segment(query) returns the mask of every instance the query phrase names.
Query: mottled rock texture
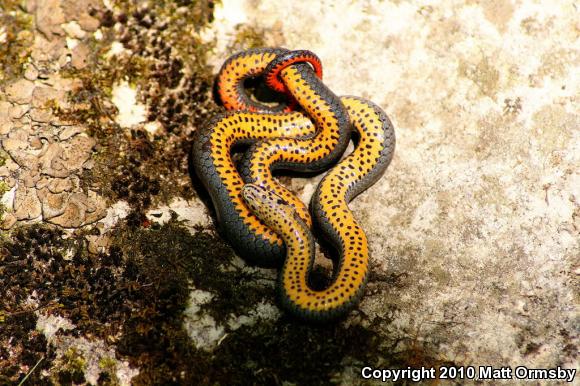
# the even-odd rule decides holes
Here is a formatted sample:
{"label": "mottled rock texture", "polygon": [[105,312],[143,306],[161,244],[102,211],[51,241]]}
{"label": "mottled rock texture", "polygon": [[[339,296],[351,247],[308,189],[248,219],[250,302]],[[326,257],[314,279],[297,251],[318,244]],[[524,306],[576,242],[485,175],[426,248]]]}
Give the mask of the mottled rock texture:
{"label": "mottled rock texture", "polygon": [[[6,1],[0,9],[0,230],[0,383],[17,384],[27,377],[29,384],[311,384],[361,384],[362,366],[393,368],[484,365],[543,368],[560,366],[578,369],[580,197],[579,27],[577,6],[570,1],[535,2],[514,0],[426,2],[378,1],[260,1],[250,0],[137,2],[88,0]],[[313,50],[323,61],[325,83],[339,95],[359,95],[380,104],[396,125],[396,155],[384,178],[350,205],[367,232],[371,250],[372,274],[363,301],[346,320],[320,328],[297,323],[278,310],[274,294],[276,272],[246,266],[216,234],[198,181],[190,179],[187,159],[192,133],[218,111],[211,90],[212,77],[229,54],[253,46],[280,46]],[[284,181],[306,200],[321,177]],[[328,263],[317,272],[323,279]],[[476,383],[455,379],[454,384]]]}
{"label": "mottled rock texture", "polygon": [[[264,44],[313,50],[322,58],[326,83],[335,93],[364,96],[381,105],[393,120],[397,135],[395,158],[385,177],[351,205],[369,235],[374,276],[360,307],[370,325],[389,339],[399,340],[403,351],[419,341],[423,347],[430,347],[441,361],[478,365],[549,367],[563,365],[578,369],[578,293],[580,222],[580,150],[578,12],[572,1],[545,3],[500,0],[487,2],[455,1],[427,5],[417,2],[350,1],[290,2],[225,1],[217,11],[213,30],[206,32],[217,39],[220,49],[212,59],[217,68],[230,53],[225,47],[235,45],[240,29],[247,28],[263,35]],[[397,285],[379,278],[398,278]]]}

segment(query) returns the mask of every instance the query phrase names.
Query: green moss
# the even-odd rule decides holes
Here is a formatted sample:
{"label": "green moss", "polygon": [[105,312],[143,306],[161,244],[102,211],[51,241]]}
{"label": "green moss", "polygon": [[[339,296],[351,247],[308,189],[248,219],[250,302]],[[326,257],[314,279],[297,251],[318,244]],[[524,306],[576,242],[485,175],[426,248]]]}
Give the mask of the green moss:
{"label": "green moss", "polygon": [[[10,188],[6,182],[0,179],[0,200],[4,194],[8,192]],[[0,167],[4,166],[8,158],[8,154],[1,149],[0,150]],[[4,204],[0,203],[0,223],[3,219],[7,209]],[[4,232],[0,231],[0,246],[6,236]],[[1,320],[1,314],[0,317]]]}
{"label": "green moss", "polygon": [[8,160],[9,155],[2,149],[0,149],[0,167],[1,167],[5,165],[7,160]]}
{"label": "green moss", "polygon": [[[274,291],[256,271],[239,268],[234,263],[234,253],[221,239],[201,228],[192,234],[173,216],[165,225],[129,226],[132,214],[113,231],[110,252],[96,256],[88,254],[81,233],[65,240],[57,228],[38,225],[17,229],[11,242],[4,245],[0,273],[6,279],[0,283],[0,292],[11,295],[0,299],[0,309],[7,310],[6,328],[0,329],[0,341],[35,348],[34,354],[27,361],[33,365],[38,361],[40,353],[51,352],[45,340],[39,341],[33,346],[26,340],[35,331],[35,313],[17,314],[25,305],[29,293],[36,291],[37,302],[45,306],[44,311],[64,316],[75,325],[74,334],[86,335],[106,341],[112,336],[116,336],[117,355],[139,370],[139,375],[131,381],[136,385],[163,384],[169,382],[175,384],[237,384],[242,379],[255,384],[270,384],[276,380],[301,384],[326,384],[341,374],[346,365],[356,369],[362,363],[382,363],[389,367],[428,366],[439,363],[436,356],[426,343],[410,340],[403,344],[373,329],[354,324],[349,326],[340,323],[321,326],[304,325],[282,314],[279,320],[271,321],[258,318],[255,325],[242,327],[236,330],[228,329],[226,321],[232,316],[252,314],[260,302],[275,304]],[[225,326],[227,334],[212,353],[196,349],[184,327],[184,311],[187,306],[191,287],[212,293],[214,297],[200,312],[213,318],[218,325]],[[49,357],[40,365],[60,370],[52,373],[53,381],[63,384],[79,383],[85,360],[73,350],[56,363]],[[99,383],[115,385],[115,359],[105,358],[100,363]],[[0,375],[18,380],[18,374],[10,375],[10,366],[2,362],[0,354]],[[40,370],[32,375],[31,381],[39,383],[44,379]],[[22,347],[14,352],[27,352]]]}
{"label": "green moss", "polygon": [[2,181],[0,181],[0,197],[4,194],[10,190],[10,188],[6,182]]}
{"label": "green moss", "polygon": [[85,382],[85,378],[84,374],[87,366],[86,361],[80,353],[74,348],[69,348],[63,355],[58,362],[58,365],[54,368],[56,370],[52,376],[52,380],[57,384],[77,384]]}
{"label": "green moss", "polygon": [[32,16],[20,10],[22,1],[12,0],[5,0],[0,5],[0,37],[4,36],[3,40],[0,44],[0,84],[12,80],[21,76],[29,59],[32,45],[34,40],[32,30]]}
{"label": "green moss", "polygon": [[[209,97],[214,77],[205,62],[210,47],[199,40],[197,31],[210,20],[213,1],[170,1],[152,2],[146,8],[140,3],[117,1],[117,11],[106,13],[102,40],[91,39],[90,46],[95,58],[95,62],[79,71],[69,66],[62,73],[66,76],[80,80],[83,86],[70,95],[71,109],[57,109],[57,115],[66,120],[80,123],[89,129],[87,133],[99,139],[99,149],[95,157],[95,167],[83,175],[83,180],[102,187],[101,193],[113,201],[126,200],[135,210],[136,224],[144,220],[143,212],[154,202],[167,202],[176,196],[187,198],[194,196],[189,176],[187,161],[189,153],[192,130],[200,126],[218,109]],[[127,81],[138,90],[138,99],[149,107],[148,120],[158,122],[163,128],[152,136],[139,125],[131,130],[120,128],[115,121],[116,109],[111,102],[112,89],[121,81]],[[107,54],[113,41],[120,42],[129,53],[110,57]],[[110,28],[116,24],[119,28]]]}
{"label": "green moss", "polygon": [[238,51],[250,48],[255,48],[262,47],[266,46],[264,38],[266,32],[255,26],[245,24],[241,24],[236,27],[235,39],[231,51]]}
{"label": "green moss", "polygon": [[[2,181],[0,181],[0,197],[1,199],[3,195],[10,190],[10,188],[6,182]],[[2,221],[5,213],[7,209],[5,205],[1,203],[0,204],[0,221]],[[0,242],[2,241],[0,238]]]}
{"label": "green moss", "polygon": [[103,357],[99,362],[99,368],[103,369],[108,371],[113,370],[116,368],[117,362],[114,358],[107,357]]}
{"label": "green moss", "polygon": [[107,357],[102,357],[99,362],[99,368],[102,370],[99,375],[98,382],[99,385],[115,386],[119,384],[119,380],[116,376],[117,365],[117,361],[113,358]]}

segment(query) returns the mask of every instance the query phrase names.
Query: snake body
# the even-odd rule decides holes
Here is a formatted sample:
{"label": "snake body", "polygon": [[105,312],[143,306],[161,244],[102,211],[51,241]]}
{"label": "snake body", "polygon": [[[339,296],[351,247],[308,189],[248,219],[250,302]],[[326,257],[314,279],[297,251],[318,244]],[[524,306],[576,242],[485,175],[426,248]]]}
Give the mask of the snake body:
{"label": "snake body", "polygon": [[[275,265],[287,253],[279,276],[278,293],[282,305],[294,315],[309,321],[326,321],[343,315],[360,299],[368,276],[369,242],[347,205],[350,200],[376,182],[385,171],[393,156],[395,140],[393,127],[385,113],[373,103],[357,97],[336,97],[320,86],[321,70],[295,59],[301,55],[283,49],[258,49],[229,58],[218,77],[218,90],[227,109],[261,111],[262,113],[244,111],[218,115],[196,137],[193,152],[195,169],[210,193],[218,215],[218,220],[234,247],[251,254],[245,256],[262,257],[257,261],[263,265]],[[319,172],[337,160],[351,134],[341,108],[347,108],[349,119],[359,136],[355,150],[325,176],[313,195],[310,208],[314,222],[338,253],[332,283],[322,291],[313,290],[308,281],[314,262],[314,241],[309,228],[312,222],[302,203],[273,179],[271,171],[278,168]],[[263,74],[268,84],[280,92],[288,93],[306,112],[279,113],[291,109],[294,102],[274,109],[252,101],[243,90],[243,78]],[[240,174],[237,173],[229,152],[238,143],[253,143],[239,164]],[[308,117],[312,117],[318,130],[316,134]],[[246,61],[246,67],[235,63],[241,59]]]}
{"label": "snake body", "polygon": [[[289,65],[290,63],[307,62],[312,66],[318,77],[322,79],[322,66],[318,57],[307,51],[292,51],[282,48],[254,48],[237,53],[228,58],[222,66],[217,76],[216,89],[225,108],[231,110],[274,113],[279,112],[289,112],[296,109],[295,100],[288,93],[278,76],[282,66],[272,68],[272,63],[282,55],[292,54],[284,64]],[[258,77],[263,75],[268,66],[272,69],[267,72],[270,78],[268,82],[273,89],[290,97],[289,103],[282,102],[276,106],[267,106],[250,98],[246,92],[244,82],[249,79]]]}
{"label": "snake body", "polygon": [[279,278],[278,290],[280,301],[285,309],[302,319],[315,322],[327,321],[344,315],[357,303],[363,292],[368,275],[369,253],[366,235],[347,206],[351,200],[378,180],[386,170],[393,156],[395,141],[393,126],[384,112],[371,102],[355,97],[341,97],[360,135],[356,149],[327,174],[319,184],[311,200],[311,212],[321,231],[338,253],[338,260],[332,282],[326,289],[319,291],[313,290],[308,282],[314,262],[315,252],[312,235],[307,225],[296,213],[293,206],[273,191],[251,184],[246,185],[242,191],[243,198],[253,212],[284,239],[287,249],[287,256]]}
{"label": "snake body", "polygon": [[276,57],[268,66],[264,72],[266,83],[280,92],[288,93],[313,121],[319,129],[315,137],[309,136],[302,138],[274,138],[254,143],[244,155],[240,163],[240,172],[245,183],[252,183],[271,190],[294,207],[298,216],[308,225],[312,225],[307,207],[290,191],[274,180],[272,173],[277,170],[290,170],[299,172],[316,173],[328,168],[331,163],[337,160],[344,151],[351,135],[350,122],[341,120],[347,113],[338,109],[334,112],[332,103],[343,106],[342,99],[334,97],[321,97],[319,90],[311,87],[305,87],[299,82],[293,81],[296,77],[296,71],[304,71],[306,64],[293,64],[312,56],[308,51],[290,51]]}
{"label": "snake body", "polygon": [[[314,126],[307,115],[297,112],[282,113],[278,112],[228,112],[216,116],[201,130],[196,132],[192,152],[193,166],[202,183],[209,193],[215,208],[220,228],[237,252],[253,263],[263,266],[279,266],[285,255],[285,249],[281,238],[256,218],[242,201],[240,194],[244,182],[237,172],[230,153],[233,146],[251,143],[261,139],[283,137],[284,141],[275,145],[278,152],[284,152],[285,146],[299,138],[303,140],[269,166],[306,171],[320,171],[335,163],[344,151],[350,138],[350,122],[345,108],[338,97],[322,83],[316,70],[307,63],[295,62],[281,71],[280,77],[299,105],[309,112],[321,112],[313,118]],[[247,64],[248,73],[254,74],[256,70],[265,69],[264,63],[274,55],[280,55],[279,51],[260,50],[240,56]],[[248,101],[242,95],[238,95],[240,81],[244,76],[240,69],[235,82],[228,83],[222,81],[218,88],[231,91],[233,104]],[[306,222],[311,222],[306,209],[300,202],[298,209]],[[261,110],[257,105],[252,105],[252,109]],[[237,66],[230,61],[228,68]],[[305,55],[303,50],[294,55]],[[295,60],[290,55],[287,60]],[[243,170],[241,175],[248,175]]]}

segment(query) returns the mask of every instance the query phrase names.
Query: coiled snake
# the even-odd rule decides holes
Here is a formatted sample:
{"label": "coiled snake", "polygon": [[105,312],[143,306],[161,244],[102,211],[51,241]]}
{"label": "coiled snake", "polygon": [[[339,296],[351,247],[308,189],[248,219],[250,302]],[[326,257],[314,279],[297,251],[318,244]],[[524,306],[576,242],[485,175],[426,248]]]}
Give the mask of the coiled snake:
{"label": "coiled snake", "polygon": [[[369,253],[366,235],[348,207],[348,202],[377,181],[385,171],[392,159],[395,143],[394,129],[386,114],[372,102],[356,97],[337,97],[321,82],[322,70],[318,57],[307,51],[290,51],[283,49],[264,48],[244,51],[228,59],[218,74],[218,92],[228,111],[213,118],[195,135],[192,156],[194,169],[210,195],[215,208],[220,229],[238,252],[249,261],[264,266],[283,266],[279,278],[278,293],[283,307],[300,318],[311,321],[326,321],[345,314],[361,297],[368,275]],[[320,172],[334,165],[343,153],[354,131],[357,137],[355,150],[330,170],[317,187],[310,206],[314,225],[339,253],[331,286],[318,292],[309,287],[309,277],[314,261],[314,243],[310,228],[312,221],[304,204],[272,177],[272,171],[281,169],[302,172]],[[288,103],[272,107],[253,101],[244,90],[244,80],[262,75],[269,87],[287,94]],[[232,148],[241,144],[250,145],[237,168],[231,156]],[[298,106],[303,111],[290,111]]]}

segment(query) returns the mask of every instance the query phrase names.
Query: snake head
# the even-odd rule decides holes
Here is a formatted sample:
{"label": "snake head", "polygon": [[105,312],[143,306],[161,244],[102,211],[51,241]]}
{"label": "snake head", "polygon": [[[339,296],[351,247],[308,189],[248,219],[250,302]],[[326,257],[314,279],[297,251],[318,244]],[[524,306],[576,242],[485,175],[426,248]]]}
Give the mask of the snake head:
{"label": "snake head", "polygon": [[296,212],[292,205],[275,193],[255,184],[247,184],[242,187],[241,196],[254,215],[264,222],[268,226],[278,233],[283,232],[294,219]]}

